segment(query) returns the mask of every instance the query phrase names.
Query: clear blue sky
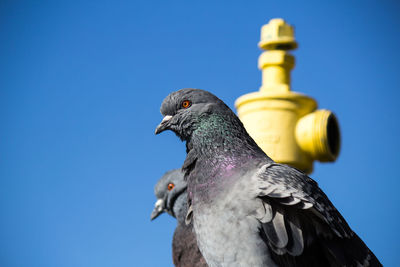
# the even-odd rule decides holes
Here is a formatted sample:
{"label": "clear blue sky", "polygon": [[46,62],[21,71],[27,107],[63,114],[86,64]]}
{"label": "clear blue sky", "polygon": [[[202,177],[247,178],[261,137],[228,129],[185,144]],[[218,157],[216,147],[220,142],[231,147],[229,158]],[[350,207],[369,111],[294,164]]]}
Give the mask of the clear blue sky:
{"label": "clear blue sky", "polygon": [[321,107],[333,110],[339,118],[343,138],[341,155],[335,164],[316,164],[313,176],[349,223],[386,266],[399,266],[400,237],[399,224],[400,183],[399,166],[400,31],[399,6],[395,1],[115,1],[39,1],[1,1],[0,9],[0,265],[8,267],[171,266],[171,242],[175,221],[165,214],[151,223],[149,217],[154,204],[153,185],[165,171],[180,166],[185,156],[184,145],[171,133],[154,136],[154,130],[161,118],[159,107],[164,97],[171,91],[185,87],[194,87],[210,90],[232,107],[236,97],[259,89],[261,76],[257,67],[259,30],[271,18],[282,17],[295,26],[299,49],[294,52],[297,64],[292,76],[293,90],[315,97]]}

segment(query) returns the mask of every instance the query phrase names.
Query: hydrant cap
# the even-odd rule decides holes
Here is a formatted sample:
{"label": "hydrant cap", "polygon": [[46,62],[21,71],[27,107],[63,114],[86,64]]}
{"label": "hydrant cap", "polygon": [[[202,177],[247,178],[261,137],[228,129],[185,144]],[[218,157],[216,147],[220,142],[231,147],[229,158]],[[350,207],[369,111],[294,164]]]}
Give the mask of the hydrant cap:
{"label": "hydrant cap", "polygon": [[281,18],[277,18],[275,19],[271,19],[268,24],[262,26],[261,31],[261,39],[258,45],[261,49],[270,50],[276,50],[274,49],[283,50],[291,50],[297,48],[297,43],[294,36],[294,27],[288,24]]}

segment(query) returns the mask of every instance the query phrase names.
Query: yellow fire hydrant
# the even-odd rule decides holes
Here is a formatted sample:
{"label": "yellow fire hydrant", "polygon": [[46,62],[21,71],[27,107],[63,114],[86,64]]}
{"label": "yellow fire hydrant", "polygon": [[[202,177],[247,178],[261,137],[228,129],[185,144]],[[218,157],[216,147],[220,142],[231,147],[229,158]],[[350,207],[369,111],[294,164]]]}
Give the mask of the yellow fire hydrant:
{"label": "yellow fire hydrant", "polygon": [[239,117],[249,133],[257,143],[274,161],[290,165],[309,173],[313,171],[313,161],[328,162],[335,161],[339,153],[340,147],[340,132],[338,122],[334,114],[328,110],[317,110],[317,102],[312,98],[303,94],[290,91],[290,72],[295,64],[295,57],[288,52],[298,47],[294,37],[294,29],[282,19],[273,19],[261,28],[261,40],[258,46],[265,51],[260,55],[258,65],[262,72],[262,85],[259,91],[247,94],[238,98],[235,103]]}

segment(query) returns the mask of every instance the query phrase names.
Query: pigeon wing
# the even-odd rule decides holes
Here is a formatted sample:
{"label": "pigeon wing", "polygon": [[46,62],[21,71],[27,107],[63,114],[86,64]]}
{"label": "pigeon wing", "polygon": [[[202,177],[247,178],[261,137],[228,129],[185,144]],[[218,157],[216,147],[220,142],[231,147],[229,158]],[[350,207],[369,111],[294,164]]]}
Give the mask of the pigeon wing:
{"label": "pigeon wing", "polygon": [[274,259],[279,265],[310,266],[381,266],[378,260],[358,236],[353,232],[344,219],[319,187],[317,183],[305,174],[295,168],[275,163],[264,165],[259,171],[257,175],[259,182],[257,217],[261,224],[260,233],[269,248]]}

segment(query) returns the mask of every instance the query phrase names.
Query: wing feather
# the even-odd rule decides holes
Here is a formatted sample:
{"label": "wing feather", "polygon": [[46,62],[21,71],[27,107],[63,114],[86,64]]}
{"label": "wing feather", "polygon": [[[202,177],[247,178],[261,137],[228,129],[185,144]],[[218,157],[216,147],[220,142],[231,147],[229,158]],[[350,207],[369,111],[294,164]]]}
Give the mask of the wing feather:
{"label": "wing feather", "polygon": [[263,166],[257,174],[259,181],[258,196],[262,203],[260,207],[261,212],[258,216],[261,226],[261,234],[271,251],[274,258],[278,263],[296,266],[355,266],[361,262],[363,266],[381,266],[378,260],[368,248],[351,229],[341,215],[318,186],[316,182],[300,171],[285,165],[269,163]]}

